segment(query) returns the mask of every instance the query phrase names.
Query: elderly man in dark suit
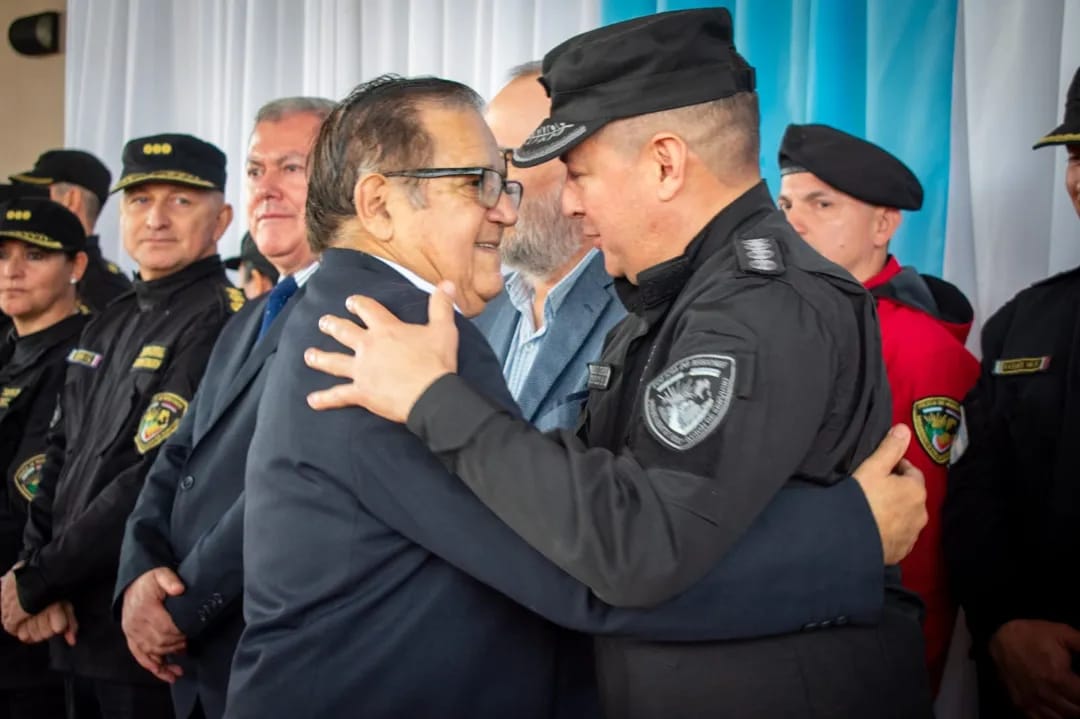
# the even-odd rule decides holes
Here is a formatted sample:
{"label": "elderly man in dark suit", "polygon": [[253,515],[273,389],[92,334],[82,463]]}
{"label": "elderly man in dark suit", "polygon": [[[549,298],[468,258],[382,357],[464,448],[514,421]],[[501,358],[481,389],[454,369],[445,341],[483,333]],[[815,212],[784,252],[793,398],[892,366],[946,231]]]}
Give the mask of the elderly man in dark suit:
{"label": "elderly man in dark suit", "polygon": [[[234,659],[226,716],[234,719],[271,716],[354,717],[593,717],[597,710],[587,641],[558,627],[673,641],[748,637],[820,626],[820,622],[874,622],[881,607],[881,551],[865,498],[852,480],[827,490],[804,485],[781,493],[745,536],[699,584],[654,611],[612,610],[525,543],[478,501],[410,431],[359,408],[314,413],[304,402],[309,392],[326,388],[335,380],[304,367],[304,347],[337,348],[318,328],[320,316],[341,311],[346,297],[359,288],[411,323],[423,322],[434,283],[448,279],[456,284],[458,313],[446,305],[444,318],[459,330],[458,366],[466,381],[505,411],[519,417],[490,348],[466,316],[473,316],[502,288],[499,253],[502,230],[514,223],[522,187],[505,179],[505,161],[479,112],[480,98],[468,88],[446,80],[387,76],[358,87],[325,121],[314,149],[307,207],[310,240],[323,261],[287,320],[260,406],[246,474],[244,532],[245,629]],[[904,447],[876,458],[875,473],[884,483]]]}
{"label": "elderly man in dark suit", "polygon": [[307,189],[306,164],[319,125],[334,104],[321,98],[285,98],[268,103],[258,112],[249,145],[247,163],[248,222],[257,245],[284,277],[261,301],[249,302],[224,329],[211,355],[203,383],[178,431],[166,443],[153,467],[127,525],[114,601],[131,651],[144,668],[173,685],[173,700],[178,718],[222,716],[232,655],[241,631],[243,482],[249,442],[254,430],[257,405],[277,346],[283,316],[291,307],[287,300],[318,266],[307,243],[304,210]]}
{"label": "elderly man in dark suit", "polygon": [[[615,291],[613,279],[605,272],[602,255],[584,235],[580,220],[562,214],[561,195],[566,176],[566,165],[556,160],[530,168],[508,168],[508,176],[522,183],[524,194],[517,224],[505,233],[499,250],[505,265],[514,271],[506,279],[506,290],[491,301],[475,322],[487,338],[502,366],[508,386],[526,420],[542,430],[574,427],[587,398],[588,363],[599,360],[604,339],[610,329],[627,314]],[[536,61],[511,70],[511,80],[490,102],[484,115],[500,147],[508,152],[522,143],[550,112],[550,102],[539,80],[541,65]]]}

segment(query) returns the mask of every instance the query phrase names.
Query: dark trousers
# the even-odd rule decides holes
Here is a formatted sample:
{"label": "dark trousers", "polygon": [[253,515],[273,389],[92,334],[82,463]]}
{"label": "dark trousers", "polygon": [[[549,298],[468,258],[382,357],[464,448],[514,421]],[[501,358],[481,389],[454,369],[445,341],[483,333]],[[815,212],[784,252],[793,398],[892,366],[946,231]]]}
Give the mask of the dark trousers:
{"label": "dark trousers", "polygon": [[0,719],[64,719],[65,715],[64,689],[57,681],[55,685],[30,688],[0,690]]}
{"label": "dark trousers", "polygon": [[68,677],[64,683],[67,702],[67,719],[175,719],[168,685],[152,686],[75,677]]}

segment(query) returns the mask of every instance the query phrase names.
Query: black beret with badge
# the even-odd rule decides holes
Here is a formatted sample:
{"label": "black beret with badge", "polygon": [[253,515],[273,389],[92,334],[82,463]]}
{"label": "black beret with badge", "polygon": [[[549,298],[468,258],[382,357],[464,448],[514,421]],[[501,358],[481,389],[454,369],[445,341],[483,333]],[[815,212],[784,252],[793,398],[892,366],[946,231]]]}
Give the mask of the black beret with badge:
{"label": "black beret with badge", "polygon": [[513,153],[513,164],[527,168],[559,157],[614,120],[703,103],[755,90],[755,71],[734,48],[731,15],[722,7],[660,13],[590,31],[567,40],[544,55],[541,80],[551,99],[551,115]]}
{"label": "black beret with badge", "polygon": [[100,204],[104,205],[108,197],[111,174],[107,167],[95,156],[85,151],[69,149],[53,149],[45,152],[39,156],[32,170],[9,176],[12,183],[45,187],[57,183],[71,183],[85,188],[96,196]]}
{"label": "black beret with badge", "polygon": [[1042,147],[1069,144],[1080,144],[1080,68],[1078,68],[1067,91],[1063,123],[1048,133],[1034,144],[1033,149],[1038,149]]}
{"label": "black beret with badge", "polygon": [[923,188],[915,174],[900,160],[877,145],[829,126],[820,124],[792,125],[788,126],[783,137],[779,153],[780,170],[782,175],[804,172],[811,173],[830,186],[867,204],[904,210],[919,210],[923,202]]}
{"label": "black beret with badge", "polygon": [[31,197],[19,198],[0,206],[0,238],[12,238],[51,251],[74,253],[84,251],[86,247],[86,236],[82,223],[79,218],[62,205],[47,199]]}
{"label": "black beret with badge", "polygon": [[123,171],[120,179],[111,191],[115,192],[146,183],[162,183],[186,186],[207,190],[224,191],[226,180],[226,156],[218,147],[195,137],[183,134],[161,134],[131,140],[125,145],[122,155]]}

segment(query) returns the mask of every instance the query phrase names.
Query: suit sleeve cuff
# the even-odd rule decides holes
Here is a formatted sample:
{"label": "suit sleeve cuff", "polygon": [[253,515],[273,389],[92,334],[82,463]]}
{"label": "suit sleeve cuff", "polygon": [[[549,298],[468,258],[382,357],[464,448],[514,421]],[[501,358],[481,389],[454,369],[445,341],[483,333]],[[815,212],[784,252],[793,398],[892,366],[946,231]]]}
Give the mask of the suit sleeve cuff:
{"label": "suit sleeve cuff", "polygon": [[32,614],[36,614],[42,611],[59,598],[56,594],[56,590],[50,586],[41,568],[36,566],[24,566],[14,571],[19,602],[25,612]]}
{"label": "suit sleeve cuff", "polygon": [[446,452],[460,449],[470,442],[481,426],[492,416],[498,414],[500,410],[479,394],[464,380],[456,374],[446,374],[435,381],[421,396],[413,406],[406,423],[408,429],[421,439],[434,452]]}

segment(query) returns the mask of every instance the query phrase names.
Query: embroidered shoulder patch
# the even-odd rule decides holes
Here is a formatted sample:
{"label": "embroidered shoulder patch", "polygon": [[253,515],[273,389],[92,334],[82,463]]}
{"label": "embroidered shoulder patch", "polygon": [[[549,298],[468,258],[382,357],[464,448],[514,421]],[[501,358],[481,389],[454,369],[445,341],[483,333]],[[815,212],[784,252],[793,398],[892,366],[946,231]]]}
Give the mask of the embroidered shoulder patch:
{"label": "embroidered shoulder patch", "polygon": [[246,299],[243,291],[235,287],[229,286],[225,288],[226,298],[229,304],[230,313],[236,313],[245,303]]}
{"label": "embroidered shoulder patch", "polygon": [[700,442],[720,425],[729,409],[734,392],[736,362],[733,356],[700,354],[687,357],[673,364],[649,383],[645,390],[644,402],[646,425],[655,438],[665,445],[679,451],[687,450]]}
{"label": "embroidered shoulder patch", "polygon": [[131,369],[156,370],[162,366],[167,353],[167,346],[156,344],[149,344],[142,347],[139,354],[133,363]]}
{"label": "embroidered shoulder patch", "polygon": [[151,401],[140,421],[135,438],[136,449],[143,455],[166,440],[171,434],[175,432],[188,406],[188,402],[178,395],[168,392],[161,392],[152,396]]}
{"label": "embroidered shoulder patch", "polygon": [[0,389],[0,409],[4,409],[9,408],[12,402],[18,397],[22,390],[20,387],[9,387],[11,386]]}
{"label": "embroidered shoulder patch", "polygon": [[65,360],[69,363],[77,364],[93,368],[97,368],[101,363],[103,359],[103,355],[89,350],[76,348],[71,351]]}
{"label": "embroidered shoulder patch", "polygon": [[921,445],[928,455],[936,464],[943,465],[949,461],[950,451],[961,423],[962,409],[958,401],[944,396],[934,396],[917,400],[912,406],[912,424]]}
{"label": "embroidered shoulder patch", "polygon": [[31,457],[20,465],[16,470],[13,476],[14,484],[21,495],[28,501],[32,501],[37,493],[41,477],[41,470],[45,463],[46,455],[42,453]]}
{"label": "embroidered shoulder patch", "polygon": [[1044,356],[1042,357],[1016,358],[1014,359],[1000,359],[995,361],[992,371],[994,375],[1002,376],[1026,374],[1032,374],[1046,371],[1050,365],[1051,356]]}

